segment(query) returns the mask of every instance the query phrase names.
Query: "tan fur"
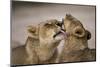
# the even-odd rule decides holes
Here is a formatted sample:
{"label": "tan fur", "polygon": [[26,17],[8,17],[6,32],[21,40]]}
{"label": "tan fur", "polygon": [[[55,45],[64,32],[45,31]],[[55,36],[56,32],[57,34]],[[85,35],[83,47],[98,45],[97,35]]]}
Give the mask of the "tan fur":
{"label": "tan fur", "polygon": [[67,39],[65,39],[64,49],[63,50],[60,61],[63,62],[68,62],[83,61],[89,61],[96,60],[95,57],[95,53],[96,55],[95,50],[96,49],[89,49],[88,46],[88,41],[91,37],[91,33],[89,31],[85,30],[85,29],[79,20],[78,20],[72,16],[68,14],[67,14],[65,18],[64,19],[64,27],[66,31],[67,35]]}
{"label": "tan fur", "polygon": [[[25,46],[18,47],[12,50],[11,61],[12,59],[11,64],[17,65],[18,63],[18,65],[22,64],[20,65],[27,64],[39,64],[52,63],[56,63],[57,55],[58,55],[57,48],[58,45],[63,38],[64,40],[64,35],[62,35],[56,34],[61,31],[61,29],[58,25],[60,22],[56,20],[48,20],[39,24],[35,27],[36,26],[29,26],[29,30],[28,28],[29,33],[31,33],[31,37],[29,34],[29,38],[28,36]],[[55,35],[57,36],[54,36]]]}

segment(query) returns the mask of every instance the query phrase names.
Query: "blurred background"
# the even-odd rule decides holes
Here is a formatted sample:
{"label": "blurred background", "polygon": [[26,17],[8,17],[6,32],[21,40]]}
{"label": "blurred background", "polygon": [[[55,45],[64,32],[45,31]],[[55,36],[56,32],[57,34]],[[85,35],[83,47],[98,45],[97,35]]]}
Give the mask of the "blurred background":
{"label": "blurred background", "polygon": [[81,21],[85,28],[86,29],[90,31],[92,35],[91,39],[88,42],[88,46],[91,48],[95,48],[95,41],[96,43],[95,38],[96,40],[95,35],[96,31],[95,33],[96,28],[95,30],[96,26],[95,28],[96,20],[95,13],[96,9],[95,6],[88,6],[84,5],[86,6],[79,5],[63,4],[48,3],[32,2],[28,2],[14,1],[12,2],[11,15],[12,19],[11,20],[11,37],[12,35],[11,46],[12,48],[16,47],[20,45],[24,45],[28,35],[27,34],[27,26],[30,25],[36,25],[41,22],[47,20],[52,19],[56,19],[60,21],[65,17],[66,13],[70,14],[75,17],[79,20]]}

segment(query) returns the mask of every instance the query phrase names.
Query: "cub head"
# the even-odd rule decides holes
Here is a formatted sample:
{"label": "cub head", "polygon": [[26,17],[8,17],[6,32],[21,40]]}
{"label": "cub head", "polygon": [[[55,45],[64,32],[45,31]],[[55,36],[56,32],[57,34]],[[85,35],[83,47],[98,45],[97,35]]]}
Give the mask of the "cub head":
{"label": "cub head", "polygon": [[81,22],[74,17],[68,14],[66,14],[66,16],[63,21],[64,27],[64,28],[68,34],[68,38],[67,36],[68,39],[66,39],[66,45],[65,43],[66,47],[65,48],[73,50],[82,50],[88,47],[88,41],[91,37],[91,33],[84,28]]}

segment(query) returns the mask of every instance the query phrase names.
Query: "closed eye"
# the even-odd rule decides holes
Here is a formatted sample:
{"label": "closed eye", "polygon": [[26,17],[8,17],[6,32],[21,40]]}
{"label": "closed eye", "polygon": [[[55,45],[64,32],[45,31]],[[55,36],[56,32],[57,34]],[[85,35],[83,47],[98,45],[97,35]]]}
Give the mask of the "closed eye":
{"label": "closed eye", "polygon": [[49,27],[53,25],[52,24],[47,23],[43,26]]}

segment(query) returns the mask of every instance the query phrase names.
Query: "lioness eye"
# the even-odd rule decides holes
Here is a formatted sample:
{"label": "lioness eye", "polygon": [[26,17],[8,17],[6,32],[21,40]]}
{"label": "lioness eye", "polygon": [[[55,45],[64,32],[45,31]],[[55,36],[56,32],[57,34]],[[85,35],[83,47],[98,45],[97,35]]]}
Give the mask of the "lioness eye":
{"label": "lioness eye", "polygon": [[48,27],[52,25],[48,23],[47,23],[43,26],[47,26]]}

